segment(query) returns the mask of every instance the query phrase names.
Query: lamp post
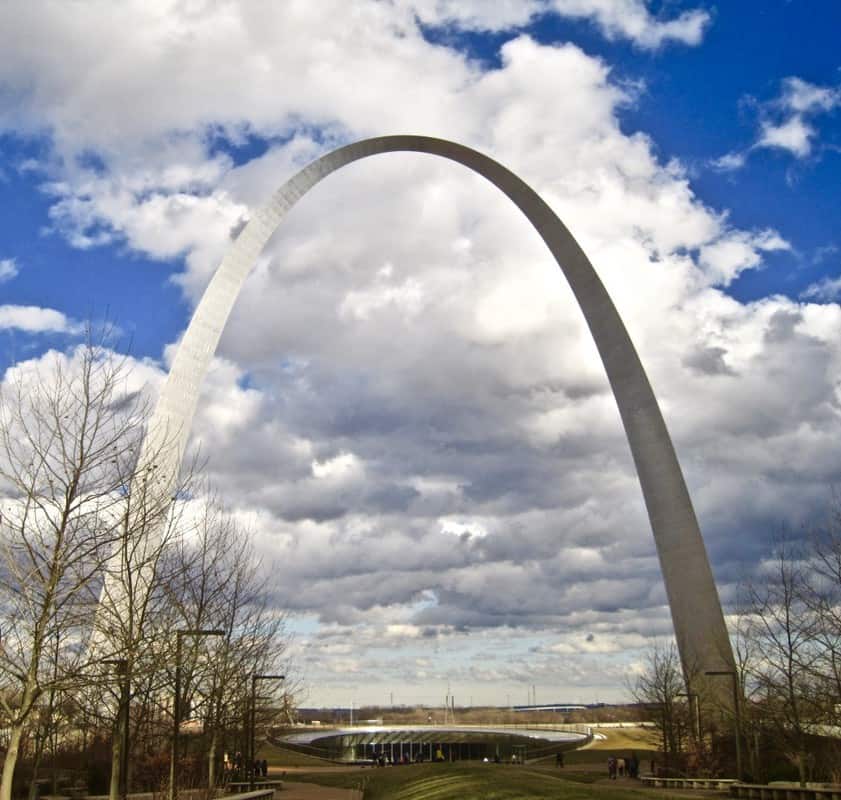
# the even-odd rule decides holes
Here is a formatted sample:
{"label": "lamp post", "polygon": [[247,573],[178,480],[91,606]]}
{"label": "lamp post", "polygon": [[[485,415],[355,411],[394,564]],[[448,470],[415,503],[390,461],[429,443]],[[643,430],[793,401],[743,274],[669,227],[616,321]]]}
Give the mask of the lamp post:
{"label": "lamp post", "polygon": [[256,757],[255,744],[256,712],[256,685],[259,680],[284,680],[286,675],[279,675],[259,674],[253,673],[251,677],[251,716],[250,720],[249,761],[250,791],[253,791],[255,787],[255,761]]}
{"label": "lamp post", "polygon": [[183,629],[176,631],[176,654],[175,685],[173,715],[173,726],[170,771],[169,800],[175,800],[177,796],[176,787],[176,763],[178,758],[180,723],[181,656],[182,636],[193,636],[197,637],[210,636],[224,636],[226,631],[218,629]]}
{"label": "lamp post", "polygon": [[736,747],[736,762],[737,780],[742,780],[741,732],[741,722],[739,696],[737,673],[733,670],[723,670],[719,671],[705,671],[704,675],[711,676],[730,676],[733,683],[733,697]]}
{"label": "lamp post", "polygon": [[120,733],[119,786],[119,795],[122,800],[126,800],[128,792],[127,774],[128,764],[129,730],[129,703],[130,691],[127,659],[103,659],[102,663],[115,665],[117,674],[120,678],[120,693],[118,726]]}

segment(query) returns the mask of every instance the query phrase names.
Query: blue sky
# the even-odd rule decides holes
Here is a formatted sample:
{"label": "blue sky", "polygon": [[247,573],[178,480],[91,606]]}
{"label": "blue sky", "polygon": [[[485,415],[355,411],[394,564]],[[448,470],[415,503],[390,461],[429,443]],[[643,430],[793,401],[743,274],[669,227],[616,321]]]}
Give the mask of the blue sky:
{"label": "blue sky", "polygon": [[[757,150],[737,174],[712,170],[708,164],[726,152],[747,150],[756,140],[762,107],[779,99],[782,80],[795,75],[817,86],[837,87],[841,78],[837,40],[841,10],[833,0],[805,3],[783,0],[779,2],[746,2],[725,8],[707,7],[711,20],[699,47],[668,44],[656,50],[643,50],[628,39],[608,39],[590,19],[570,19],[550,12],[538,13],[528,23],[503,31],[466,31],[453,23],[423,26],[428,40],[462,51],[489,69],[498,68],[500,44],[524,32],[543,43],[573,42],[607,61],[616,80],[639,85],[639,94],[634,103],[619,112],[622,130],[650,135],[662,160],[677,158],[691,170],[693,188],[704,203],[727,212],[734,226],[773,226],[791,243],[793,251],[766,256],[764,269],[746,272],[725,289],[741,300],[752,300],[780,292],[793,298],[824,276],[837,279],[841,260],[836,223],[841,216],[841,127],[838,109],[814,117],[815,145],[808,157],[798,159],[785,149]],[[156,358],[186,324],[190,309],[167,278],[184,268],[179,259],[153,260],[121,244],[81,249],[70,246],[49,221],[51,199],[41,172],[20,165],[47,159],[52,144],[48,133],[23,135],[8,127],[0,139],[0,156],[4,165],[0,194],[4,210],[0,228],[3,256],[27,267],[3,289],[4,303],[55,307],[75,319],[108,316],[125,330],[135,354]],[[233,143],[221,134],[210,149],[228,153],[238,164],[264,152],[271,142],[258,135]],[[47,341],[13,334],[11,329],[3,332],[2,364],[8,364]],[[651,4],[651,12],[674,17],[681,10],[705,7],[689,3]]]}
{"label": "blue sky", "polygon": [[[154,389],[232,230],[294,170],[334,146],[373,134],[417,132],[460,140],[497,158],[529,181],[557,210],[592,258],[625,318],[663,405],[697,507],[726,610],[732,613],[740,578],[752,571],[779,525],[799,526],[820,513],[841,470],[832,442],[841,431],[841,192],[841,5],[830,0],[717,4],[634,0],[406,0],[345,5],[327,0],[307,6],[154,3],[5,4],[0,19],[0,369],[78,344],[84,321],[110,319]],[[277,570],[276,601],[293,613],[298,661],[313,703],[379,699],[374,681],[401,686],[398,701],[428,700],[451,680],[456,694],[491,702],[537,682],[540,699],[586,700],[622,697],[622,680],[654,638],[669,635],[668,613],[638,488],[609,391],[574,304],[541,247],[502,200],[452,166],[391,156],[330,178],[295,209],[247,284],[220,347],[194,427],[212,478]]]}

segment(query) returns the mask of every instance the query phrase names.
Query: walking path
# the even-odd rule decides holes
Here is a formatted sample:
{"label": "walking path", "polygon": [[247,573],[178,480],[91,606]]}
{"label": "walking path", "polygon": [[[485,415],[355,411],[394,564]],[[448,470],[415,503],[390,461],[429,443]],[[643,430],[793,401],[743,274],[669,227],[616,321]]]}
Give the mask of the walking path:
{"label": "walking path", "polygon": [[362,800],[362,793],[356,790],[321,786],[315,784],[292,782],[284,780],[284,785],[280,796],[284,800]]}

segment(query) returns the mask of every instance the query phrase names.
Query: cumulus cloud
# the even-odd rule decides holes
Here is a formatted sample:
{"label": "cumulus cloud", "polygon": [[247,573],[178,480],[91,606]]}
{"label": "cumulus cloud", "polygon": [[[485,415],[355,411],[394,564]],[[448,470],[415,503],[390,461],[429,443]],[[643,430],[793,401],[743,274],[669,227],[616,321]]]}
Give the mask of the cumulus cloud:
{"label": "cumulus cloud", "polygon": [[6,304],[0,306],[0,329],[14,329],[31,333],[77,333],[81,332],[81,326],[57,310],[35,306],[27,306]]}
{"label": "cumulus cloud", "polygon": [[[385,677],[415,693],[446,677],[491,701],[529,675],[557,689],[618,692],[624,667],[646,640],[669,633],[669,615],[646,515],[611,391],[573,297],[537,235],[493,188],[458,166],[418,154],[389,154],[356,164],[325,180],[294,208],[244,286],[202,394],[192,438],[238,516],[253,529],[272,573],[275,601],[296,614],[302,633],[298,647],[324,700],[345,696],[341,665],[371,697]],[[550,47],[519,34],[502,45],[499,68],[483,70],[460,53],[425,39],[414,13],[444,22],[456,5],[360,3],[352,16],[343,4],[212,4],[196,17],[179,4],[58,7],[50,14],[0,8],[1,72],[16,101],[0,113],[0,124],[21,134],[51,131],[52,156],[40,166],[53,201],[52,226],[80,247],[118,241],[157,259],[184,259],[178,282],[193,307],[233,234],[293,171],[338,143],[383,132],[417,132],[457,139],[491,154],[528,180],[567,223],[592,259],[629,328],[672,428],[725,600],[763,545],[763,531],[809,512],[838,474],[841,308],[777,297],[741,304],[723,291],[740,273],[762,267],[764,254],[790,247],[779,231],[739,229],[697,197],[685,167],[661,160],[647,135],[623,133],[619,116],[635,99],[604,62],[569,43]],[[640,2],[567,3],[557,7],[652,47],[703,30],[700,13],[669,29]],[[499,5],[500,24],[517,24],[518,5]],[[238,149],[245,140],[260,142],[249,159]],[[476,15],[493,4],[458,5]]]}

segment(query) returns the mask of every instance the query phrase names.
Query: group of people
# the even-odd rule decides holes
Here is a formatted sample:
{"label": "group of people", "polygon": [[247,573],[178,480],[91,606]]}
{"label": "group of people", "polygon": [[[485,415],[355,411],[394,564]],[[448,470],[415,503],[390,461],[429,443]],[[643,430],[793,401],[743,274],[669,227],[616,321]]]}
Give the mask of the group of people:
{"label": "group of people", "polygon": [[639,761],[635,753],[632,751],[630,757],[626,758],[618,757],[610,755],[607,762],[608,770],[608,778],[613,779],[624,776],[633,778],[637,778],[639,773]]}
{"label": "group of people", "polygon": [[[223,763],[223,768],[226,780],[242,780],[250,778],[250,773],[244,770],[247,766],[247,760],[239,750],[231,756],[227,753],[224,754]],[[254,777],[268,777],[268,763],[266,759],[256,759],[252,765],[253,773]]]}

